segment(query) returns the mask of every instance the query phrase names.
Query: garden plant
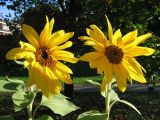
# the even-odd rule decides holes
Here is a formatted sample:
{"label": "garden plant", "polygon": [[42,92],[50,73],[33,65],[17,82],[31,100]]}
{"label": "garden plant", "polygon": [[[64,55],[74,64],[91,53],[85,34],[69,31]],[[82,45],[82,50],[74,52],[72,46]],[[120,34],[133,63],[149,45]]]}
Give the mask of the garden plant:
{"label": "garden plant", "polygon": [[[75,34],[72,32],[66,33],[62,30],[52,33],[52,29],[54,24],[54,18],[50,22],[46,15],[46,24],[43,29],[39,36],[35,30],[31,27],[25,24],[21,27],[24,35],[27,39],[29,43],[19,41],[20,47],[11,49],[6,55],[6,59],[15,60],[23,59],[22,63],[29,72],[29,77],[27,82],[13,81],[19,83],[15,93],[12,96],[14,104],[14,109],[17,111],[21,110],[26,107],[28,112],[28,116],[29,120],[33,120],[37,110],[40,106],[47,106],[54,112],[61,115],[65,115],[79,108],[67,100],[66,97],[60,94],[61,88],[61,84],[60,80],[68,84],[72,84],[72,81],[69,74],[72,74],[72,70],[62,63],[60,61],[62,60],[67,62],[76,63],[78,59],[74,57],[74,54],[70,52],[64,51],[64,49],[72,46],[72,42],[67,40],[71,38]],[[91,68],[97,68],[97,73],[104,75],[103,81],[100,86],[101,88],[101,94],[105,97],[106,107],[106,113],[101,113],[97,111],[91,111],[83,113],[76,120],[92,119],[97,120],[99,119],[104,120],[109,120],[109,115],[112,107],[116,102],[120,102],[124,103],[128,105],[134,109],[141,115],[141,114],[135,106],[128,102],[120,99],[113,89],[116,85],[122,93],[126,90],[127,80],[132,84],[132,79],[142,83],[146,83],[142,70],[145,71],[143,67],[134,59],[134,57],[143,55],[147,56],[152,54],[156,51],[150,48],[137,46],[142,42],[144,42],[147,38],[151,37],[151,33],[150,33],[137,37],[137,30],[130,32],[123,37],[119,29],[113,34],[112,26],[106,15],[108,27],[108,38],[104,35],[102,31],[95,25],[90,25],[91,29],[86,28],[86,31],[89,36],[80,36],[79,39],[84,40],[86,45],[91,45],[97,51],[94,51],[87,53],[80,58],[80,60],[88,61]],[[33,104],[36,93],[40,90],[43,95],[40,102],[33,111]],[[45,115],[38,118],[39,119],[53,119],[49,116]],[[91,83],[99,85],[100,84],[90,81]]]}
{"label": "garden plant", "polygon": [[[140,109],[142,105],[137,106],[136,102],[142,102],[136,93],[135,102],[129,99],[125,100],[122,96],[127,93],[127,86],[133,86],[142,82],[143,86],[149,84],[154,84],[158,86],[160,65],[159,59],[160,54],[159,31],[156,26],[159,26],[160,4],[155,1],[135,0],[128,1],[126,0],[120,2],[115,0],[104,0],[100,1],[92,0],[81,1],[75,0],[58,0],[52,1],[48,0],[44,1],[31,0],[27,1],[13,0],[11,4],[7,5],[8,9],[15,10],[15,17],[10,23],[8,18],[5,19],[12,29],[13,35],[0,36],[0,51],[0,68],[1,66],[0,74],[6,75],[5,79],[0,80],[0,92],[7,95],[11,96],[11,103],[7,106],[14,109],[14,113],[25,112],[25,116],[18,119],[31,120],[110,120],[115,119],[112,115],[116,112],[118,103],[122,103],[128,106],[124,114],[127,114],[132,108],[140,119],[144,119],[144,108]],[[73,86],[77,77],[83,77],[90,85],[97,86],[92,89],[98,88],[98,92],[94,93],[87,92],[87,98],[84,93],[78,97]],[[0,115],[0,119],[5,120],[16,120],[14,114]],[[65,85],[72,85],[71,89],[67,91],[74,95],[71,98],[65,95]],[[21,74],[21,72],[26,75],[25,80],[11,78],[17,74]],[[93,101],[101,105],[101,109],[97,109],[93,104],[87,101]],[[98,77],[97,81],[90,79],[85,79],[85,76]],[[95,99],[98,95],[99,100],[90,99],[91,93]],[[83,103],[84,105],[78,105],[76,99]],[[91,105],[92,107],[88,109],[85,108],[85,105]],[[153,103],[146,99],[147,103],[154,106]],[[84,83],[77,87],[83,89]],[[151,116],[152,120],[160,117]],[[158,111],[158,106],[152,110]],[[2,0],[0,3],[9,4]],[[148,8],[149,5],[152,9],[150,12]],[[142,7],[138,6],[139,3]],[[71,115],[71,117],[66,117]]]}

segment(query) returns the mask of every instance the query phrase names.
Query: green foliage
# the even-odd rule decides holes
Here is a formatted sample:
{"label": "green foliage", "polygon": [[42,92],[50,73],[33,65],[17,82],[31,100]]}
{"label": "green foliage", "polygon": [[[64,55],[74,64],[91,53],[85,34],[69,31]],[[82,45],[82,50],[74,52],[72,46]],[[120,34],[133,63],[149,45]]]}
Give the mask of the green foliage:
{"label": "green foliage", "polygon": [[36,93],[31,92],[27,94],[25,92],[19,91],[21,92],[17,92],[12,95],[12,99],[14,104],[14,109],[16,112],[21,110],[25,108],[27,108],[28,105],[32,103],[31,102],[34,100],[35,94]]}
{"label": "green foliage", "polygon": [[42,96],[42,100],[40,104],[40,106],[46,106],[51,109],[54,113],[59,114],[63,116],[67,115],[69,113],[78,109],[80,108],[76,106],[71,102],[66,99],[66,97],[61,94],[58,95],[52,95],[49,99],[44,96]]}
{"label": "green foliage", "polygon": [[106,113],[101,113],[98,111],[94,110],[92,111],[88,111],[83,113],[78,116],[77,120],[106,120]]}
{"label": "green foliage", "polygon": [[[113,78],[111,85],[111,89],[110,87],[109,91],[107,91],[108,89],[106,91],[102,92],[101,91],[101,95],[105,98],[107,97],[106,94],[106,92],[109,92],[110,96],[109,97],[109,102],[110,100],[109,105],[109,109],[110,111],[112,107],[115,103],[120,102],[127,105],[133,109],[140,115],[142,116],[140,112],[134,105],[127,101],[123,100],[120,99],[118,95],[114,90],[113,88],[115,87],[115,78]],[[91,119],[95,115],[92,116],[93,115],[89,113],[92,112],[91,110],[90,112],[88,112],[80,114],[80,116],[78,118],[80,117],[81,119],[79,120],[83,119],[81,120],[86,120],[90,118],[91,117]],[[100,84],[97,82],[90,80],[87,81],[96,86],[99,86],[100,88]],[[98,113],[101,115],[104,115],[104,113]],[[102,116],[100,117],[104,118]],[[105,115],[104,117],[106,117]],[[98,118],[96,119],[98,120]]]}

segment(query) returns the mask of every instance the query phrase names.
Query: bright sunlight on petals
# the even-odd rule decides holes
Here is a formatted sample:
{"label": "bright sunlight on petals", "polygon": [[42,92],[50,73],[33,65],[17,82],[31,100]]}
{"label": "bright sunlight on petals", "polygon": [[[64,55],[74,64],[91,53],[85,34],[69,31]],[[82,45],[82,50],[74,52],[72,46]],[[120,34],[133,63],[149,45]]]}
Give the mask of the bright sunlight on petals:
{"label": "bright sunlight on petals", "polygon": [[107,16],[106,16],[108,27],[108,37],[104,36],[103,32],[95,25],[90,25],[91,29],[89,28],[86,29],[88,36],[80,36],[79,39],[85,41],[84,45],[89,45],[93,47],[94,51],[85,54],[80,58],[81,60],[89,62],[91,68],[97,68],[97,73],[100,74],[104,74],[104,78],[101,85],[101,91],[105,91],[106,87],[106,86],[112,79],[114,77],[116,78],[116,82],[119,90],[123,92],[126,90],[127,83],[127,79],[132,85],[132,79],[138,82],[142,83],[146,83],[142,70],[145,72],[144,68],[136,61],[134,57],[143,56],[148,56],[154,53],[156,51],[155,50],[151,48],[136,46],[143,42],[150,37],[151,37],[151,33],[150,33],[137,37],[138,32],[137,30],[130,32],[123,37],[122,36],[120,29],[119,29],[114,33],[113,34],[112,26]]}
{"label": "bright sunlight on petals", "polygon": [[66,83],[67,84],[71,84],[72,82],[72,78],[71,80],[70,74],[73,74],[71,69],[59,61],[60,60],[72,63],[76,63],[79,59],[75,58],[73,53],[64,50],[64,49],[72,46],[72,42],[67,40],[70,39],[74,34],[74,32],[65,33],[64,30],[60,30],[54,33],[52,33],[52,29],[54,24],[54,20],[53,18],[50,22],[47,16],[46,19],[46,24],[43,29],[39,36],[35,30],[30,26],[23,24],[22,29],[24,35],[28,41],[30,43],[27,43],[20,41],[20,47],[11,49],[6,55],[6,58],[10,60],[24,59],[23,63],[25,67],[28,67],[29,71],[29,80],[27,81],[27,85],[30,86],[35,84],[39,90],[40,88],[42,92],[46,97],[50,97],[51,94],[56,94],[60,93],[61,89],[61,84],[60,80]]}

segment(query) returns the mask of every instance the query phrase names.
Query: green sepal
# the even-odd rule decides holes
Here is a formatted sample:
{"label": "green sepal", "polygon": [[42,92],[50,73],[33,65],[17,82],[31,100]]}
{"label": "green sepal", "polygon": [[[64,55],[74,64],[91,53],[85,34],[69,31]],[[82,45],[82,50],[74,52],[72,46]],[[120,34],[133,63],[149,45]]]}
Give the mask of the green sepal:
{"label": "green sepal", "polygon": [[44,96],[42,96],[42,100],[41,101],[40,106],[45,106],[51,109],[54,113],[59,114],[63,116],[67,115],[69,113],[78,109],[80,108],[76,106],[71,102],[66,99],[67,97],[61,94],[57,94],[59,95],[51,95],[50,98],[48,98]]}
{"label": "green sepal", "polygon": [[83,113],[78,116],[77,120],[106,120],[107,116],[106,113],[100,113],[99,111],[93,110],[92,111],[88,111]]}
{"label": "green sepal", "polygon": [[53,118],[48,115],[45,115],[41,116],[38,118],[33,120],[55,120]]}
{"label": "green sepal", "polygon": [[27,93],[20,91],[17,92],[12,95],[12,99],[14,104],[14,109],[16,112],[21,110],[25,108],[33,101],[35,97],[35,93],[33,92]]}

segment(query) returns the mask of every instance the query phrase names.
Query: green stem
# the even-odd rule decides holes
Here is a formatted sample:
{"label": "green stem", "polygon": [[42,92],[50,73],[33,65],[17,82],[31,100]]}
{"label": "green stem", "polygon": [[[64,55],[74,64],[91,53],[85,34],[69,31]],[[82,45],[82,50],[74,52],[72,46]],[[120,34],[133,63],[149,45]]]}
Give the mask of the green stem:
{"label": "green stem", "polygon": [[111,87],[111,83],[110,83],[105,87],[107,87],[105,93],[106,99],[105,97],[106,107],[106,112],[107,116],[106,120],[109,120],[110,108],[110,93]]}
{"label": "green stem", "polygon": [[33,120],[32,117],[32,101],[27,107],[27,109],[29,120]]}

